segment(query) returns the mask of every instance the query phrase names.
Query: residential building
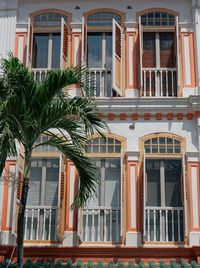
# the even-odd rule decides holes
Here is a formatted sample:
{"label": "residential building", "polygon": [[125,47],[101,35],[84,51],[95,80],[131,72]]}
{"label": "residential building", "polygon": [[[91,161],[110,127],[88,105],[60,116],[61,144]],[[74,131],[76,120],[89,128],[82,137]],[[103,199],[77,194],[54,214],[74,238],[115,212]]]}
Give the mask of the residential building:
{"label": "residential building", "polygon": [[[108,124],[110,131],[105,133],[106,140],[96,134],[88,144],[88,156],[93,159],[99,183],[96,196],[90,199],[82,209],[70,209],[78,187],[78,174],[72,162],[65,159],[55,148],[44,146],[32,152],[31,179],[25,218],[25,256],[40,256],[69,257],[87,259],[128,259],[132,258],[157,259],[183,258],[200,260],[200,68],[200,0],[111,0],[107,1],[37,0],[0,0],[0,51],[3,58],[11,50],[28,68],[36,80],[42,80],[48,71],[53,68],[64,68],[71,66],[84,65],[88,67],[95,98],[102,117]],[[15,244],[16,217],[20,194],[20,187],[6,182],[0,184],[0,251]],[[22,176],[23,155],[19,152],[17,159],[7,160],[4,175],[8,177],[12,174],[18,178]],[[71,87],[70,92],[71,96],[83,94],[78,87]],[[43,135],[40,139],[48,138]]]}

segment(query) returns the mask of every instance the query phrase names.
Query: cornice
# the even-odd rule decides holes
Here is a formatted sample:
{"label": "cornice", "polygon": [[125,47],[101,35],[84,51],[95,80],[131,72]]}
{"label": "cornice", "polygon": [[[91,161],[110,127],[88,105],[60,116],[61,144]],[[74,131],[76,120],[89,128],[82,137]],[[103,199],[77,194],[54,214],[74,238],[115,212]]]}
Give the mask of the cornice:
{"label": "cornice", "polygon": [[153,115],[159,113],[165,114],[173,112],[174,113],[181,113],[185,114],[191,112],[195,112],[200,110],[200,96],[191,96],[188,98],[125,98],[121,97],[113,98],[100,98],[96,99],[96,103],[100,110],[103,116],[111,112],[117,115],[121,114],[122,112],[128,114],[126,115],[130,115],[133,113],[137,113],[141,115],[145,113],[149,112]]}

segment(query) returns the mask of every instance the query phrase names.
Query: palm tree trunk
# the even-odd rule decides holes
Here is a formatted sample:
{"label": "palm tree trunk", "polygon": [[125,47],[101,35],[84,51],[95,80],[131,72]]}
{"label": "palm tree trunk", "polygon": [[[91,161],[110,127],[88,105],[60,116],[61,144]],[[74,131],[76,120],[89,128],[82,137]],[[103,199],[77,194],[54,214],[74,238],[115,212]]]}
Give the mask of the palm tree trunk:
{"label": "palm tree trunk", "polygon": [[29,188],[30,175],[31,161],[31,150],[25,150],[25,158],[24,171],[22,187],[22,193],[20,201],[18,216],[17,229],[17,260],[18,268],[23,268],[23,254],[24,226],[24,219],[26,206],[28,190]]}

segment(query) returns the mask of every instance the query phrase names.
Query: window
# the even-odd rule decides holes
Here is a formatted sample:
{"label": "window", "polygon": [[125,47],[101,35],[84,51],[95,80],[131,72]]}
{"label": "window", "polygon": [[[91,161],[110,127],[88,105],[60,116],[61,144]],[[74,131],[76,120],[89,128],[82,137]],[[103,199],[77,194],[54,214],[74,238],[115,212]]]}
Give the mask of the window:
{"label": "window", "polygon": [[29,191],[27,199],[27,204],[25,220],[25,240],[57,240],[57,226],[58,198],[59,176],[59,158],[32,158],[31,163],[31,178],[29,187]]}
{"label": "window", "polygon": [[[99,12],[87,16],[87,24],[83,25],[83,32],[82,54],[83,52],[82,58],[86,63],[89,69],[89,75],[90,85],[94,91],[94,95],[98,97],[103,96],[109,97],[122,95],[122,79],[121,75],[122,61],[122,39],[121,16],[110,12]],[[85,23],[83,19],[83,24]]]}
{"label": "window", "polygon": [[98,180],[97,190],[95,195],[89,200],[83,210],[83,241],[87,241],[118,242],[120,239],[120,225],[121,219],[120,220],[121,197],[121,142],[115,139],[109,137],[105,139],[101,138],[95,138],[88,143],[88,156],[92,158],[95,168],[96,172],[96,176]]}
{"label": "window", "polygon": [[178,84],[177,75],[177,66],[178,58],[177,51],[178,29],[178,20],[174,15],[167,13],[159,12],[155,11],[142,15],[139,22],[140,26],[140,45],[141,53],[140,57],[141,63],[141,85],[142,89],[141,94],[146,97],[166,97],[177,96],[177,82]]}
{"label": "window", "polygon": [[57,68],[65,68],[67,65],[68,52],[69,38],[69,30],[67,25],[68,21],[68,17],[64,14],[51,12],[47,13],[46,12],[34,16],[29,19],[28,37],[27,52],[27,67],[34,69],[33,73],[35,79],[39,80],[43,79],[48,69]]}
{"label": "window", "polygon": [[161,134],[149,139],[144,139],[144,149],[145,153],[144,162],[144,179],[143,183],[144,187],[144,240],[147,241],[173,242],[178,241],[184,241],[184,194],[185,188],[184,163],[184,158],[182,148],[182,141],[172,136],[167,137]]}

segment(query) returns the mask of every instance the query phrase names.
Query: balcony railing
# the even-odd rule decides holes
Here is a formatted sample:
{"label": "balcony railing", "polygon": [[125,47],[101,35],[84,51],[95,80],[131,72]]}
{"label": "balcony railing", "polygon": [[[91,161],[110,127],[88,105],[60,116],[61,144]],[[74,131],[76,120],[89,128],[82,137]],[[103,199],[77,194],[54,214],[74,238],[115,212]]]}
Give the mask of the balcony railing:
{"label": "balcony railing", "polygon": [[176,68],[142,68],[142,83],[141,94],[139,94],[143,97],[176,97],[177,95],[177,75]]}
{"label": "balcony railing", "polygon": [[159,207],[146,207],[145,211],[146,223],[145,241],[150,241],[173,242],[177,242],[184,241],[184,227],[183,208],[181,207],[167,207],[163,208]]}
{"label": "balcony railing", "polygon": [[83,241],[88,242],[86,241],[93,242],[119,242],[120,240],[120,209],[118,208],[95,207],[93,208],[89,207],[91,208],[84,208],[83,211]]}
{"label": "balcony railing", "polygon": [[30,206],[26,208],[25,215],[25,235],[24,239],[27,240],[57,240],[57,211],[58,211],[57,207],[53,207],[45,206],[41,207],[41,206]]}

